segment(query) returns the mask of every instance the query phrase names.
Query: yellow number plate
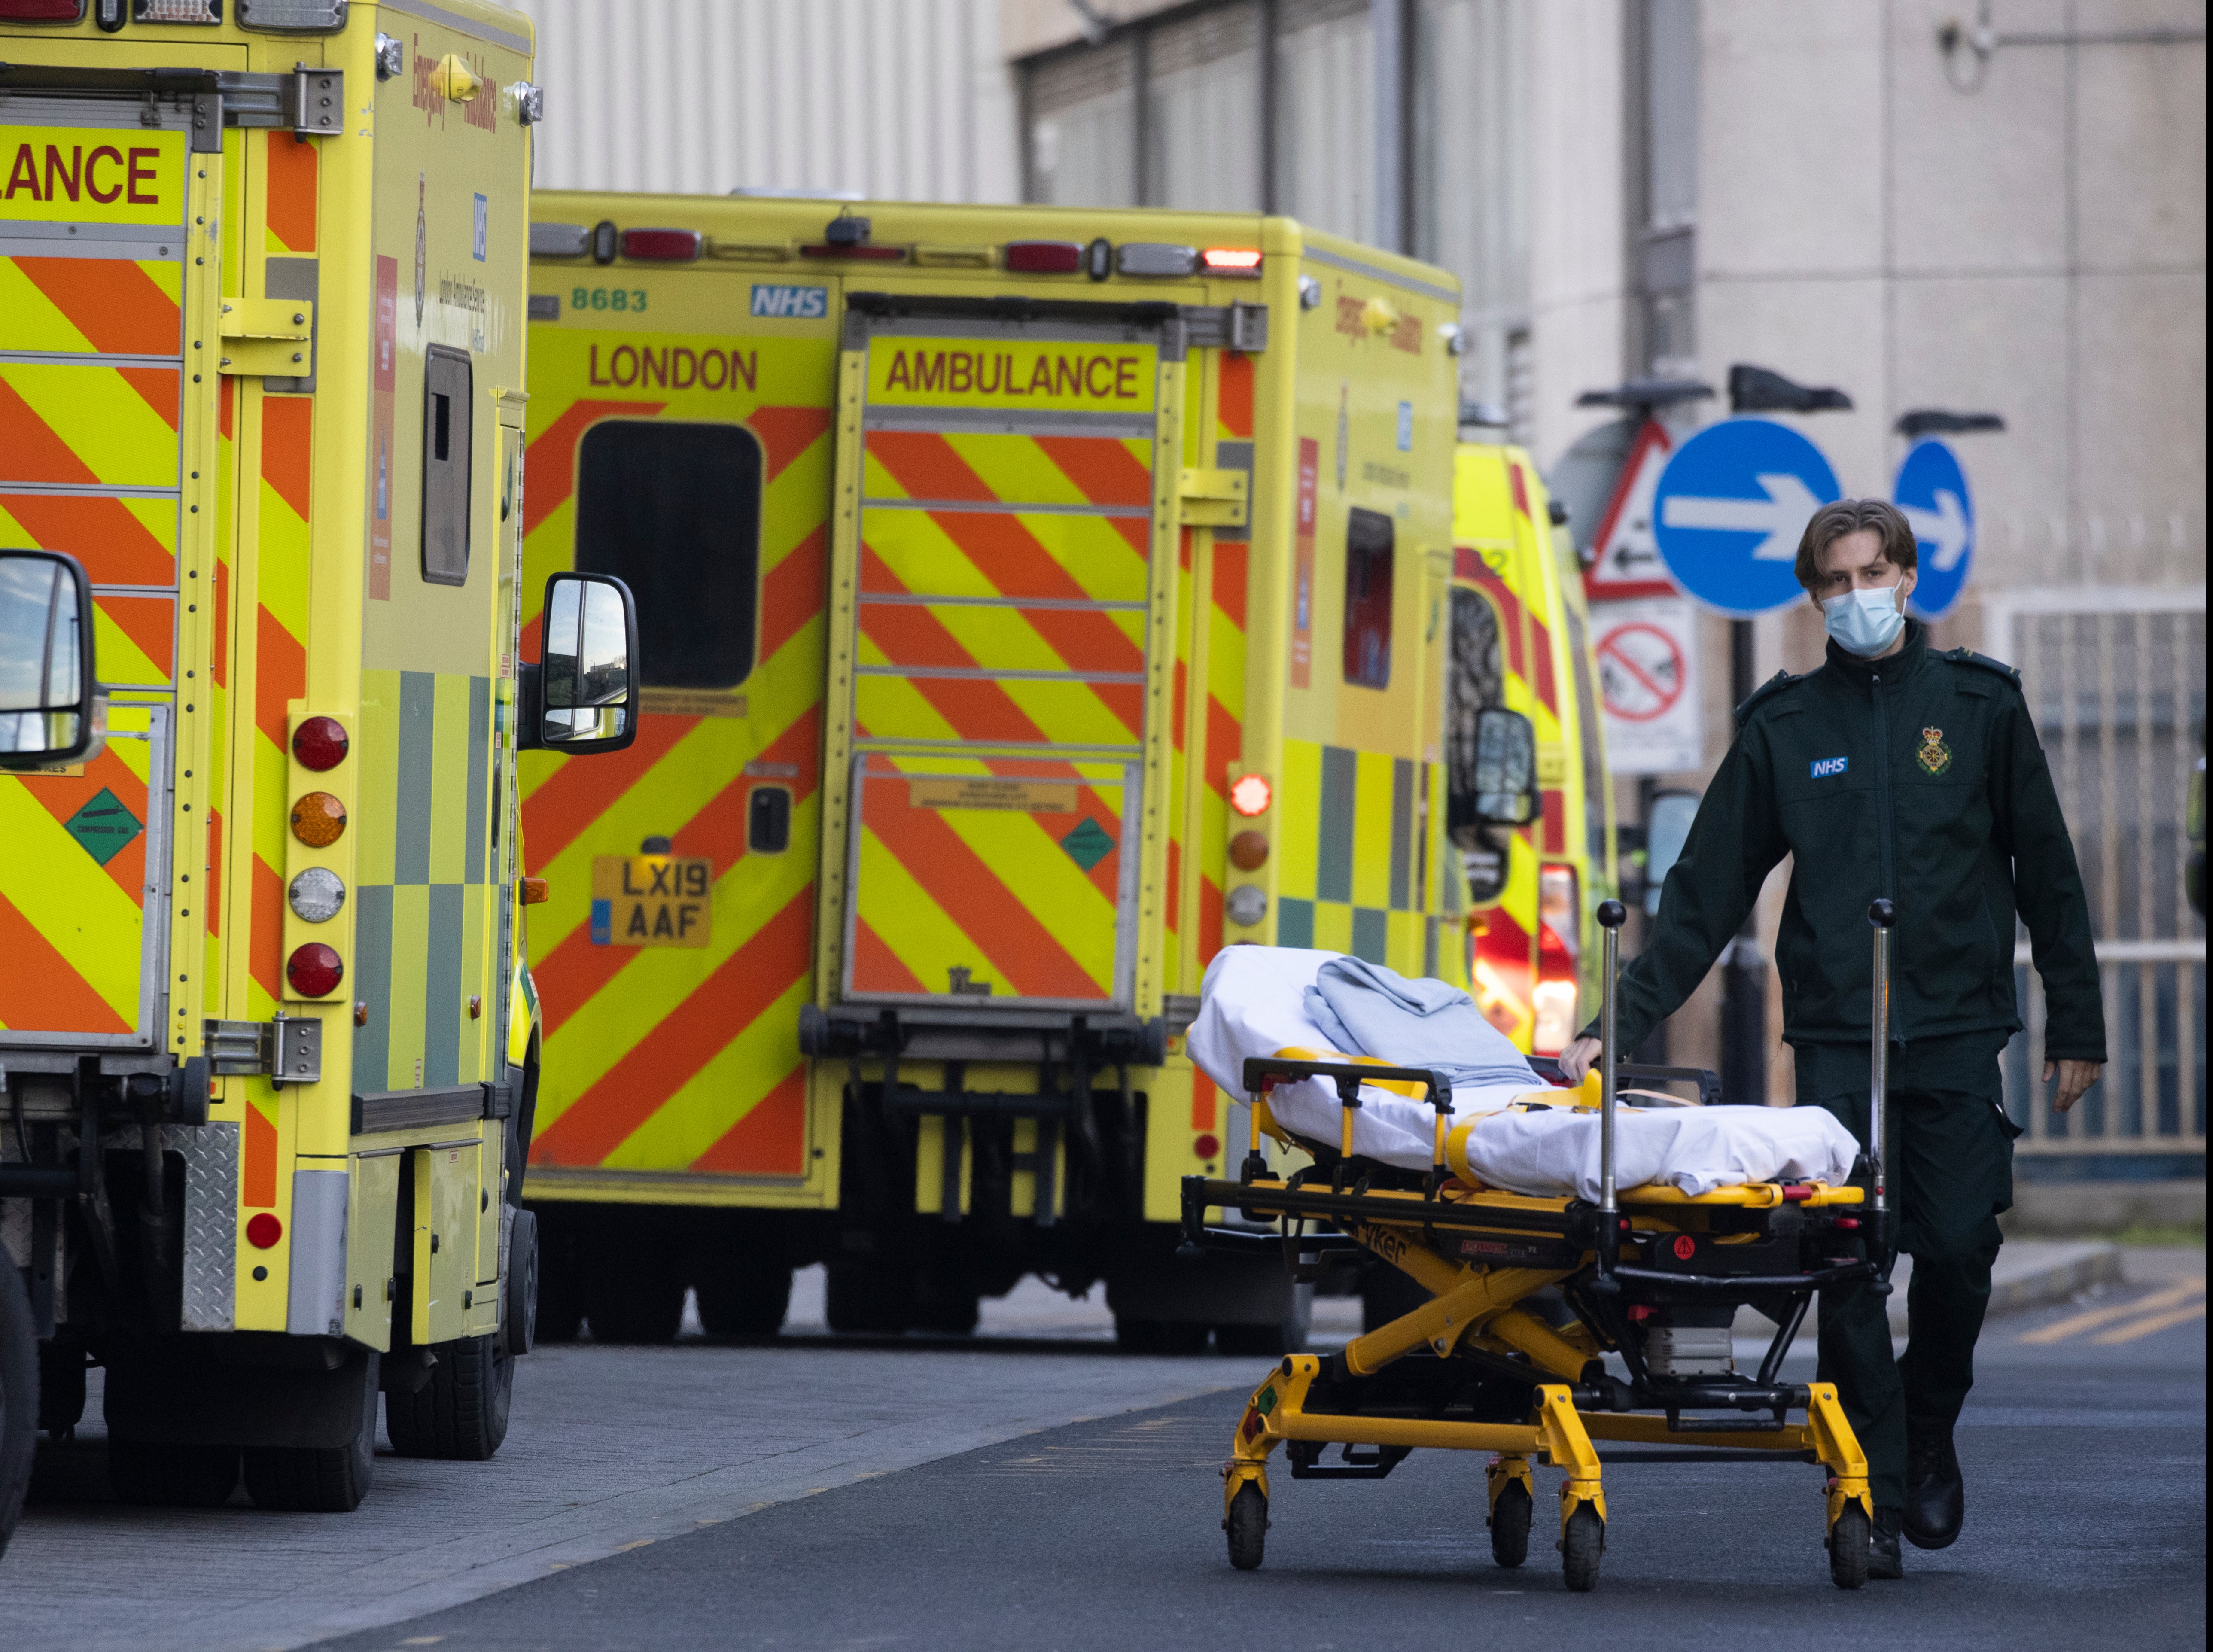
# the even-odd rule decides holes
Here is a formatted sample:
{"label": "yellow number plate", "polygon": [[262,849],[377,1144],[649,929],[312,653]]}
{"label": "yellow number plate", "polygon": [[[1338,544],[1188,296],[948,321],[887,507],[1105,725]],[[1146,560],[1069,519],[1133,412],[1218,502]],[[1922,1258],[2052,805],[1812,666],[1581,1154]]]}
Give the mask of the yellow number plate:
{"label": "yellow number plate", "polygon": [[710,860],[661,856],[605,856],[594,857],[591,940],[594,945],[705,948],[710,942],[713,875]]}

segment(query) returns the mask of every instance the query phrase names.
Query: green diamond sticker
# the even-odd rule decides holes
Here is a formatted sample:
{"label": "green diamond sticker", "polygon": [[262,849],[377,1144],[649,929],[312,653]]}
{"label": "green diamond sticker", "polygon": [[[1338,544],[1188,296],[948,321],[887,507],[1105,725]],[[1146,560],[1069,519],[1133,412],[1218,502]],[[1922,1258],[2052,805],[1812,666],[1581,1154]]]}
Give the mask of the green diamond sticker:
{"label": "green diamond sticker", "polygon": [[64,823],[64,829],[103,867],[142,832],[143,824],[111,790],[105,787]]}
{"label": "green diamond sticker", "polygon": [[1061,845],[1085,872],[1088,872],[1101,860],[1114,850],[1116,844],[1113,836],[1091,818],[1087,817],[1061,841]]}

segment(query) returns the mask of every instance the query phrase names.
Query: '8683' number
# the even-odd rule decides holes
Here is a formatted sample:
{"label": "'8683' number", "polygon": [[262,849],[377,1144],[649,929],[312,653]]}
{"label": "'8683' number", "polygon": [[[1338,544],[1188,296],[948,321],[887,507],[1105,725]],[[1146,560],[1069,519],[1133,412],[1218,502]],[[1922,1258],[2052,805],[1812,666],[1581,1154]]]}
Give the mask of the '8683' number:
{"label": "'8683' number", "polygon": [[645,290],[579,286],[572,290],[570,305],[571,310],[585,310],[643,312],[648,309],[648,295]]}

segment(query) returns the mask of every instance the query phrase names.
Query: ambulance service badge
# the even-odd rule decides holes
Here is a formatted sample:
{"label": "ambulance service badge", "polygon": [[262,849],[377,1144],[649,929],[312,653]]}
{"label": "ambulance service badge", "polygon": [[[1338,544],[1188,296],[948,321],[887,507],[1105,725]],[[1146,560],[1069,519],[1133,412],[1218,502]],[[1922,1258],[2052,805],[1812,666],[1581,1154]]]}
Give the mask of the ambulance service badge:
{"label": "ambulance service badge", "polygon": [[1926,726],[1922,731],[1922,742],[1917,753],[1917,760],[1925,771],[1932,776],[1941,775],[1948,768],[1953,759],[1953,754],[1944,742],[1942,729]]}

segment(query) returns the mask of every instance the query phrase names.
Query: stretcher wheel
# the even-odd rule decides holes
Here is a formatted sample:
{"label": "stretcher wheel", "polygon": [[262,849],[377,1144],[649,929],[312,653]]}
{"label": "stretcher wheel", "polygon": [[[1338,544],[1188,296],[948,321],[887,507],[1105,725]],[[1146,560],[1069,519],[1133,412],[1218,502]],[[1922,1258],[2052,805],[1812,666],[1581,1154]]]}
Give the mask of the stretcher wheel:
{"label": "stretcher wheel", "polygon": [[1845,1507],[1831,1529],[1828,1543],[1832,1582],[1841,1589],[1859,1590],[1869,1580],[1872,1535],[1871,1526],[1864,1509],[1855,1503]]}
{"label": "stretcher wheel", "polygon": [[1242,1570],[1257,1570],[1262,1563],[1267,1521],[1267,1499],[1256,1484],[1249,1483],[1239,1490],[1229,1504],[1226,1521],[1229,1560],[1235,1568]]}
{"label": "stretcher wheel", "polygon": [[1490,1515],[1491,1545],[1495,1562],[1503,1568],[1520,1567],[1527,1560],[1533,1516],[1533,1503],[1528,1490],[1515,1480],[1501,1490]]}
{"label": "stretcher wheel", "polygon": [[1587,1505],[1578,1508],[1566,1523],[1560,1542],[1565,1586],[1571,1592],[1590,1592],[1596,1584],[1603,1545],[1604,1523],[1594,1509]]}

